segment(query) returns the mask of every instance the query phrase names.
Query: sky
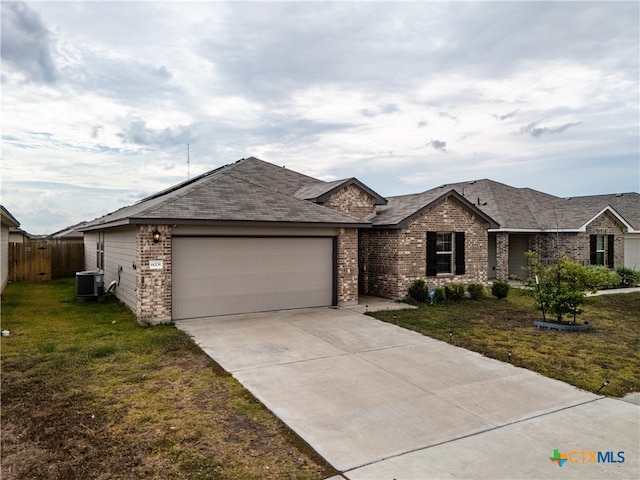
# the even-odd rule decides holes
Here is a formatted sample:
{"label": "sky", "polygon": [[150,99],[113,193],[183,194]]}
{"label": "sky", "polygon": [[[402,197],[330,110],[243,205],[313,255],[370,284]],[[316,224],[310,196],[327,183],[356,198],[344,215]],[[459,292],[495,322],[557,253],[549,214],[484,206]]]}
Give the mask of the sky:
{"label": "sky", "polygon": [[640,191],[640,2],[627,2],[324,2],[162,2],[10,2],[1,0],[2,99],[1,202],[30,234],[50,234],[79,222],[94,219],[193,176],[251,156],[325,180],[355,177],[384,197],[416,193],[448,183],[487,178],[516,187],[530,187],[559,197]]}

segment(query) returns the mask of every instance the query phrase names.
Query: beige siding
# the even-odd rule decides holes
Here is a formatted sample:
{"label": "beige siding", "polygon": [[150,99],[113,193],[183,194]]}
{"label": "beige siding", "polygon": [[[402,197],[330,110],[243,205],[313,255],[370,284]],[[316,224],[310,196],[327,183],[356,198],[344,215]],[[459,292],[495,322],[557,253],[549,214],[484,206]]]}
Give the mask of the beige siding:
{"label": "beige siding", "polygon": [[8,250],[9,246],[8,242],[9,236],[9,231],[6,225],[2,224],[1,229],[0,246],[1,252],[0,265],[1,287],[3,291],[8,281],[8,268],[9,264],[8,257]]}
{"label": "beige siding", "polygon": [[626,234],[624,238],[624,266],[630,268],[637,270],[640,270],[640,233],[633,234]]}
{"label": "beige siding", "polygon": [[[136,248],[135,244],[136,232],[134,227],[126,227],[121,229],[113,229],[105,230],[104,249],[104,280],[106,289],[112,281],[119,281],[115,291],[116,296],[124,303],[135,312],[136,308],[136,277],[137,273],[133,266],[136,260]],[[98,270],[96,244],[98,235],[96,231],[86,232],[84,239],[85,261],[85,270],[93,271]],[[118,267],[122,267],[120,273]]]}
{"label": "beige siding", "polygon": [[[104,245],[105,266],[104,270],[105,276],[105,289],[113,281],[119,281],[115,291],[117,297],[125,304],[135,312],[136,310],[136,284],[137,266],[134,270],[134,265],[136,261],[136,232],[135,227],[126,227],[128,228],[108,230],[105,233],[105,247]],[[95,258],[95,242],[94,240],[93,255]]]}
{"label": "beige siding", "polygon": [[84,236],[84,270],[88,271],[92,271],[97,270],[96,259],[96,246],[97,232],[87,232]]}

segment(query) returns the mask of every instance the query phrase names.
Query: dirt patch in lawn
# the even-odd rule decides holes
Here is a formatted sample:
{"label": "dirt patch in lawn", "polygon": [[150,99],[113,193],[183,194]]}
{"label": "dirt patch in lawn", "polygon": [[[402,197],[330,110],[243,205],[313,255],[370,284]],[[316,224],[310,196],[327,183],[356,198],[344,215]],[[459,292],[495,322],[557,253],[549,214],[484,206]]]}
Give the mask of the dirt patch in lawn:
{"label": "dirt patch in lawn", "polygon": [[99,302],[76,303],[74,296],[74,283],[72,279],[36,284],[12,284],[4,291],[2,306],[2,329],[11,331],[10,337],[2,337],[2,479],[234,479],[269,478],[324,479],[334,474],[335,470],[193,343],[191,339],[171,325],[145,328],[138,326],[131,312],[112,297]]}

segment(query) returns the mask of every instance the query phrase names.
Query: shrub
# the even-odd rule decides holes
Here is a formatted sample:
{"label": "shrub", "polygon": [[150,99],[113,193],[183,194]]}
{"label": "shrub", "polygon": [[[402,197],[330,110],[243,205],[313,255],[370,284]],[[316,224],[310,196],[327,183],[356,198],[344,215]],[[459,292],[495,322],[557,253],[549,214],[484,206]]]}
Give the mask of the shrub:
{"label": "shrub", "polygon": [[434,302],[439,303],[444,303],[447,299],[446,292],[445,288],[441,287],[436,287],[434,290]]}
{"label": "shrub", "polygon": [[413,283],[409,288],[408,293],[409,297],[415,301],[421,303],[426,302],[429,297],[429,292],[423,279],[416,279]]}
{"label": "shrub", "polygon": [[546,266],[540,263],[534,252],[527,252],[529,278],[528,283],[531,287],[536,303],[536,307],[542,310],[543,317],[546,321],[546,314],[552,314],[560,323],[567,316],[572,317],[575,324],[578,313],[582,313],[581,306],[584,302],[588,292],[619,285],[621,280],[619,274],[603,266],[584,266],[572,261],[566,256],[562,256],[556,263]]}
{"label": "shrub", "polygon": [[464,285],[460,284],[452,283],[452,284],[445,286],[445,295],[448,300],[456,301],[461,300],[464,296]]}
{"label": "shrub", "polygon": [[505,281],[494,281],[491,289],[492,295],[499,299],[507,298],[510,288],[509,283]]}
{"label": "shrub", "polygon": [[579,268],[573,274],[577,281],[581,281],[584,288],[593,292],[598,290],[617,287],[620,285],[621,279],[618,273],[603,266],[588,265],[590,266],[582,267],[583,271]]}
{"label": "shrub", "polygon": [[481,284],[470,284],[467,286],[467,290],[471,299],[476,300],[483,298],[485,294],[485,290],[483,285]]}
{"label": "shrub", "polygon": [[634,287],[635,285],[640,284],[640,272],[630,268],[626,267],[622,267],[617,270],[617,273],[620,279],[619,286],[625,288],[630,287]]}

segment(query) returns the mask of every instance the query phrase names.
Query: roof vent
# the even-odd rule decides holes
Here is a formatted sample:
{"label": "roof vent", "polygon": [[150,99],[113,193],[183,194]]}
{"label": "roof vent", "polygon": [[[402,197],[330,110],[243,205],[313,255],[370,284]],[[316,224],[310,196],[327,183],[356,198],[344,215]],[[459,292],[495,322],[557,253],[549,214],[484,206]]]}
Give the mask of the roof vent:
{"label": "roof vent", "polygon": [[615,197],[621,197],[625,194],[621,193],[619,193],[615,195],[617,196]]}

